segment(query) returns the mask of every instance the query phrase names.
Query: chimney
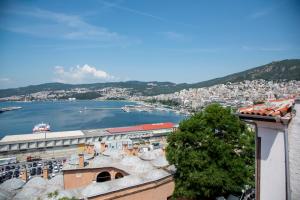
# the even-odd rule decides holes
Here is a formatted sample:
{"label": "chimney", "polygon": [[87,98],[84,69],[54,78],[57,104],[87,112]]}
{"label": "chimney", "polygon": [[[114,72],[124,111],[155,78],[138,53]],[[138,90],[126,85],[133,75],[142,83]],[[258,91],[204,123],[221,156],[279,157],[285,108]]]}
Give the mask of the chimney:
{"label": "chimney", "polygon": [[101,142],[100,145],[100,151],[102,154],[105,150],[105,142]]}
{"label": "chimney", "polygon": [[84,154],[80,154],[78,155],[79,157],[79,166],[80,168],[84,168]]}
{"label": "chimney", "polygon": [[21,179],[25,181],[26,183],[28,179],[27,169],[25,168],[23,168],[21,172]]}
{"label": "chimney", "polygon": [[162,148],[163,155],[167,154],[166,153],[166,147],[165,146],[163,147]]}
{"label": "chimney", "polygon": [[85,142],[83,152],[86,153],[87,151],[87,144]]}
{"label": "chimney", "polygon": [[128,144],[126,143],[127,144],[123,144],[123,149],[124,153],[128,155],[129,151],[128,153]]}
{"label": "chimney", "polygon": [[138,146],[136,144],[133,148],[133,155],[136,156],[138,155]]}
{"label": "chimney", "polygon": [[86,153],[90,154],[94,154],[95,153],[94,144],[89,144],[88,148],[88,152]]}
{"label": "chimney", "polygon": [[133,154],[133,152],[134,150],[132,146],[131,148],[129,148],[127,152],[129,152],[127,154],[128,156],[132,156]]}
{"label": "chimney", "polygon": [[48,168],[45,166],[43,169],[43,177],[44,179],[48,179],[48,175],[49,177],[48,172]]}

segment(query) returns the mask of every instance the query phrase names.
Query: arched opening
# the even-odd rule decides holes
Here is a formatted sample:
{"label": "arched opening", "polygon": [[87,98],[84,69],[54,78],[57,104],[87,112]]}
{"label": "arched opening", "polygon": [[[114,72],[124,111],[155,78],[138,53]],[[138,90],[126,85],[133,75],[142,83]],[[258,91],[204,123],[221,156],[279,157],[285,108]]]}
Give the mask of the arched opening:
{"label": "arched opening", "polygon": [[97,182],[101,182],[110,181],[111,180],[111,176],[109,172],[105,171],[103,172],[102,172],[97,175],[97,179],[96,180]]}
{"label": "arched opening", "polygon": [[124,177],[124,176],[122,173],[118,172],[117,172],[115,176],[115,179],[118,179]]}

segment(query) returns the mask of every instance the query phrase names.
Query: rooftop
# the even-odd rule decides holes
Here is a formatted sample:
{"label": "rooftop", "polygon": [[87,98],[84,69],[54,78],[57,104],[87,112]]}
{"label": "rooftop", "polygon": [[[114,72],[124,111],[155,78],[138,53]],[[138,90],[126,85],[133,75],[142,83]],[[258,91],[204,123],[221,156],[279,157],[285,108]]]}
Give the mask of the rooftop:
{"label": "rooftop", "polygon": [[262,119],[269,119],[269,120],[277,118],[284,118],[291,119],[292,115],[292,109],[295,103],[295,99],[281,99],[277,100],[269,100],[262,104],[257,104],[252,106],[241,108],[238,111],[238,115],[242,117],[246,117]]}
{"label": "rooftop", "polygon": [[74,164],[71,158],[64,166],[64,170],[71,170],[78,169],[82,170],[94,168],[98,168],[113,167],[123,171],[127,174],[122,178],[104,182],[94,182],[84,187],[73,189],[64,189],[63,175],[59,175],[49,180],[38,177],[34,177],[26,183],[18,179],[9,180],[0,185],[0,200],[2,195],[4,199],[30,199],[33,197],[44,199],[50,199],[47,194],[56,190],[59,192],[59,198],[65,196],[83,199],[125,189],[144,184],[159,181],[165,178],[171,177],[172,173],[162,168],[168,168],[169,165],[164,156],[162,151],[156,150],[152,152],[153,156],[153,160],[147,161],[140,159],[142,152],[137,156],[130,156],[126,155],[121,151],[113,150],[109,155],[119,154],[119,156],[110,156],[100,155],[87,160],[88,164],[85,168],[79,168],[78,165]]}
{"label": "rooftop", "polygon": [[45,139],[45,137],[48,139],[60,138],[69,137],[73,137],[84,136],[85,134],[80,130],[76,130],[74,131],[64,131],[56,132],[38,133],[27,134],[13,135],[7,135],[1,139],[1,142],[8,142],[19,141],[34,140]]}
{"label": "rooftop", "polygon": [[92,159],[88,160],[88,165],[83,168],[81,168],[77,165],[66,164],[63,169],[64,171],[77,169],[84,170],[89,170],[93,168],[101,168],[112,167],[124,171],[127,175],[122,178],[100,183],[99,182],[95,182],[88,185],[86,187],[75,189],[81,196],[87,198],[123,189],[128,188],[146,183],[159,180],[171,176],[171,173],[167,170],[162,169],[169,166],[162,151],[156,150],[152,152],[154,156],[153,160],[149,161],[143,160],[140,158],[144,154],[140,152],[138,156],[129,156],[125,154],[122,150],[107,150],[111,153],[106,152],[106,154],[97,156]]}
{"label": "rooftop", "polygon": [[172,122],[168,122],[166,123],[162,123],[150,124],[146,124],[135,126],[124,127],[114,128],[110,128],[106,130],[110,133],[119,133],[128,132],[141,131],[145,131],[161,129],[169,129],[175,127],[175,124],[171,123]]}
{"label": "rooftop", "polygon": [[11,142],[25,141],[40,140],[48,140],[59,139],[77,137],[101,136],[103,136],[115,134],[125,134],[129,132],[148,131],[164,129],[170,129],[177,126],[175,124],[168,122],[167,123],[145,124],[134,126],[125,127],[111,128],[95,129],[85,130],[63,131],[54,132],[38,133],[23,134],[13,135],[7,135],[3,137],[0,141],[0,143]]}

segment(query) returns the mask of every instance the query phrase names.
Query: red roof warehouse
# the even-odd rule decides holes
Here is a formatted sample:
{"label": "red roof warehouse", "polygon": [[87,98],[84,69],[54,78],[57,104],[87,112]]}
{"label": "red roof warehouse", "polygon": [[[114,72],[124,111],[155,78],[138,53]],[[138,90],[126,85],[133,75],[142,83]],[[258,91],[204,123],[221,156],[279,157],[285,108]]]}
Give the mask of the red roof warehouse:
{"label": "red roof warehouse", "polygon": [[126,127],[114,128],[110,128],[106,130],[110,133],[122,133],[126,132],[143,131],[147,131],[161,129],[169,129],[174,127],[175,126],[174,124],[170,122],[165,122],[167,123],[148,124],[146,124],[135,126]]}

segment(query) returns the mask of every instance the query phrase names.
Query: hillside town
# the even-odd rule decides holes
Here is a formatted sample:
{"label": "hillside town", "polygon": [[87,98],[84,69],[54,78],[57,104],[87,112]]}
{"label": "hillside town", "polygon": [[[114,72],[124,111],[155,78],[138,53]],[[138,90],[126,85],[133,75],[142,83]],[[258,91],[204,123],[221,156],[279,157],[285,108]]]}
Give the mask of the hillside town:
{"label": "hillside town", "polygon": [[24,95],[15,95],[7,97],[1,98],[0,97],[0,101],[34,101],[61,100],[65,100],[88,99],[101,99],[105,100],[108,99],[108,100],[112,98],[127,99],[130,97],[131,89],[127,88],[119,88],[109,87],[101,89],[92,89],[81,87],[83,88],[75,88],[68,90],[60,89],[62,90],[47,90],[31,93]]}
{"label": "hillside town", "polygon": [[219,103],[224,106],[238,107],[252,105],[259,102],[266,100],[271,99],[285,98],[292,97],[300,93],[300,81],[277,82],[273,81],[267,81],[260,79],[261,80],[246,81],[234,83],[229,82],[225,84],[220,84],[209,87],[197,88],[191,88],[187,90],[183,90],[170,94],[163,94],[151,97],[137,97],[133,99],[138,100],[146,100],[153,99],[159,102],[162,101],[173,101],[179,103],[182,107],[192,111],[196,111],[202,108],[211,103]]}
{"label": "hillside town", "polygon": [[150,102],[156,104],[166,104],[176,110],[182,110],[183,113],[187,111],[191,112],[200,110],[207,105],[211,103],[219,103],[224,106],[238,107],[251,105],[268,99],[292,97],[300,93],[300,81],[267,81],[260,79],[259,80],[247,81],[233,83],[229,82],[225,84],[220,84],[209,87],[185,89],[171,94],[162,94],[154,96],[143,96],[139,93],[135,93],[131,88],[121,88],[109,87],[100,89],[78,88],[67,90],[41,91],[24,95],[18,95],[2,98],[0,98],[0,101],[28,101],[69,100],[84,99],[107,100],[124,100],[146,102]]}

